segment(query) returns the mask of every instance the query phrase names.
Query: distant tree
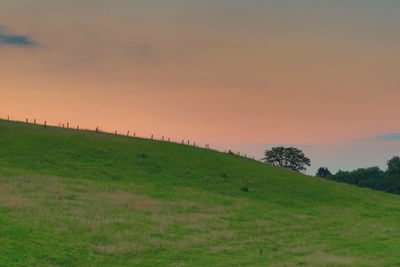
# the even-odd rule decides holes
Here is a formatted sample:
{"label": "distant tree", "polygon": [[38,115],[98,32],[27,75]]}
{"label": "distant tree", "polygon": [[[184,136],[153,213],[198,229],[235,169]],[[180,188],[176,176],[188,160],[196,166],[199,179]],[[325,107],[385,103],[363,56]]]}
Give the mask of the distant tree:
{"label": "distant tree", "polygon": [[306,166],[311,166],[311,162],[309,158],[305,156],[305,154],[300,150],[296,148],[292,147],[284,148],[286,147],[275,147],[270,150],[265,150],[265,156],[262,160],[266,163],[281,167],[290,169],[298,172],[306,170]]}
{"label": "distant tree", "polygon": [[388,164],[388,171],[386,171],[390,174],[400,174],[400,157],[398,156],[396,156],[394,157],[388,161],[387,166]]}
{"label": "distant tree", "polygon": [[318,177],[324,178],[331,175],[333,174],[330,172],[328,168],[324,167],[320,167],[317,172],[316,175]]}

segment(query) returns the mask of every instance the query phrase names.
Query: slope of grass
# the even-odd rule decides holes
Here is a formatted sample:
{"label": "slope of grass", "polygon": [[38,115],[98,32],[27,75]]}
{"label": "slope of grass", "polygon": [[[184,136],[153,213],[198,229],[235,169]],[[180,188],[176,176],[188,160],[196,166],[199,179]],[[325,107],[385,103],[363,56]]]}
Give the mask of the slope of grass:
{"label": "slope of grass", "polygon": [[400,265],[400,197],[309,177],[240,157],[182,145],[81,131],[36,126],[19,123],[0,121],[0,266],[158,266],[242,266],[291,266],[295,265],[334,266],[347,265],[360,266]]}

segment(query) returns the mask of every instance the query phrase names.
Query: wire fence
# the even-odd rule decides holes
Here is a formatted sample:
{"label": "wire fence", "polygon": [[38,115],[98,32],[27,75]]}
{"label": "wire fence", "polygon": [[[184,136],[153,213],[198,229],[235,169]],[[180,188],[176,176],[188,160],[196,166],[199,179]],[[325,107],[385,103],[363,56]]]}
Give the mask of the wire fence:
{"label": "wire fence", "polygon": [[138,139],[151,140],[165,142],[174,143],[187,146],[191,146],[214,151],[238,156],[258,161],[255,156],[251,156],[246,153],[230,150],[232,149],[226,149],[222,150],[210,147],[210,144],[201,144],[189,139],[179,139],[168,137],[165,135],[161,135],[149,134],[148,136],[141,134],[128,130],[124,132],[116,130],[111,131],[109,130],[104,130],[98,126],[94,128],[86,127],[82,127],[78,124],[72,124],[68,122],[51,123],[45,120],[39,120],[35,118],[27,118],[4,116],[0,116],[0,120],[12,122],[18,122],[32,125],[41,126],[44,130],[48,127],[62,128],[67,129],[81,131],[88,131],[90,132],[107,134],[119,136],[123,136]]}

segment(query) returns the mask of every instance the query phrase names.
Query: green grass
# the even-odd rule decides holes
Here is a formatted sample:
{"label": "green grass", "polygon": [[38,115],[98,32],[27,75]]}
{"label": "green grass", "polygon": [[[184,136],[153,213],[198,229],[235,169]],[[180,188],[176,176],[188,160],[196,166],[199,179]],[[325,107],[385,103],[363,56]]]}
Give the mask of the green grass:
{"label": "green grass", "polygon": [[0,266],[243,266],[286,266],[301,265],[324,266],[400,266],[400,197],[310,177],[240,157],[177,144],[56,128],[48,128],[20,123],[0,121]]}

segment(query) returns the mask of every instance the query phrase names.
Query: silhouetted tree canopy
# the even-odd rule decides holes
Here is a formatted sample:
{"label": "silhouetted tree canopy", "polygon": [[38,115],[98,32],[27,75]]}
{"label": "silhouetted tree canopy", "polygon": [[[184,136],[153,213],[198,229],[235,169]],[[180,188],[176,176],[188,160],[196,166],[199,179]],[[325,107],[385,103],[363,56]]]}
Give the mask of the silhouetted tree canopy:
{"label": "silhouetted tree canopy", "polygon": [[296,148],[292,147],[286,148],[281,146],[279,147],[275,147],[270,150],[265,150],[265,156],[262,160],[266,163],[300,172],[301,171],[306,170],[306,166],[311,166],[311,162],[309,158],[305,156],[305,154],[300,150]]}
{"label": "silhouetted tree canopy", "polygon": [[396,156],[394,157],[388,161],[387,166],[388,164],[388,170],[387,172],[391,174],[400,174],[400,157],[398,156]]}
{"label": "silhouetted tree canopy", "polygon": [[382,178],[384,174],[384,172],[378,167],[372,167],[368,168],[360,168],[356,170],[352,171],[340,171],[334,175],[328,177],[337,181],[342,182],[348,183],[356,185],[363,187],[372,187],[374,183],[375,185],[377,181],[377,180]]}
{"label": "silhouetted tree canopy", "polygon": [[328,168],[324,167],[320,167],[317,172],[316,175],[318,177],[324,178],[331,175],[333,174],[330,172]]}

